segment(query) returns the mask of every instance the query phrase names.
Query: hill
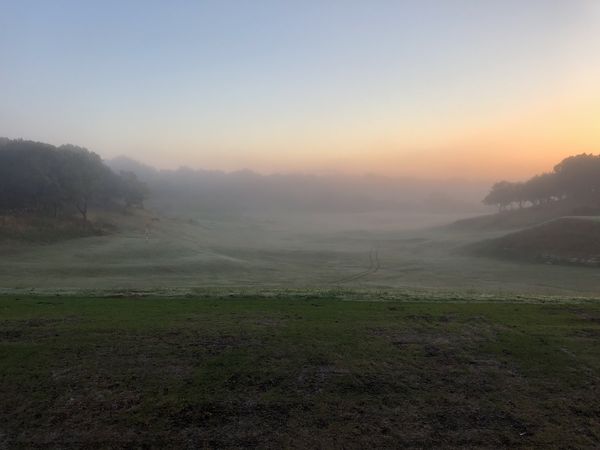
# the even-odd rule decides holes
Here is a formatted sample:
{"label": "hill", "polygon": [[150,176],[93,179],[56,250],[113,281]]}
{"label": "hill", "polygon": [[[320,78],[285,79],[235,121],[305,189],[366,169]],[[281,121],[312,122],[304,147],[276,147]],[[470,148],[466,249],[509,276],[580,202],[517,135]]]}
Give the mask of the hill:
{"label": "hill", "polygon": [[569,264],[589,266],[600,266],[600,222],[589,218],[573,217],[564,217],[494,239],[487,240],[467,247],[469,251],[479,255],[515,259],[552,264]]}
{"label": "hill", "polygon": [[470,218],[458,220],[446,227],[453,230],[474,231],[513,230],[539,225],[549,221],[569,216],[595,216],[600,214],[600,209],[593,207],[573,202],[567,199],[542,206],[510,210],[492,214],[488,214]]}

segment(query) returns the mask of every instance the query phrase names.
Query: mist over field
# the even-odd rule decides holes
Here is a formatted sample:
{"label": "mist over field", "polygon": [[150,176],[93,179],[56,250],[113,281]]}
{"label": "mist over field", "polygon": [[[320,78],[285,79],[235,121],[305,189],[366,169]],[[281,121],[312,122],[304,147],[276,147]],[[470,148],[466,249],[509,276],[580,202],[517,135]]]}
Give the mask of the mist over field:
{"label": "mist over field", "polygon": [[[599,250],[592,245],[596,238],[595,216],[598,212],[594,181],[598,174],[598,158],[588,154],[566,159],[551,173],[519,183],[499,182],[493,186],[459,180],[429,181],[368,175],[262,175],[249,171],[228,173],[193,169],[159,170],[125,157],[104,161],[84,148],[5,139],[0,154],[6,174],[0,184],[11,200],[3,205],[1,250],[11,257],[0,260],[0,278],[4,292],[79,292],[101,293],[125,291],[186,293],[198,288],[241,289],[406,289],[414,291],[473,292],[485,295],[595,295],[600,277],[592,268],[600,264]],[[533,226],[530,237],[510,234]],[[577,216],[570,222],[560,218]]]}
{"label": "mist over field", "polygon": [[[397,284],[360,273],[383,269],[378,258],[410,258],[402,264],[413,268],[407,272],[429,270],[427,266],[419,267],[428,257],[413,255],[429,239],[418,236],[423,230],[488,210],[480,201],[484,186],[463,181],[425,181],[377,176],[307,175],[261,175],[248,171],[229,173],[182,168],[174,171],[159,170],[124,157],[102,162],[84,149],[73,147],[53,147],[31,142],[6,140],[0,152],[11,172],[47,164],[49,173],[31,179],[31,190],[5,177],[4,192],[12,192],[16,205],[5,207],[3,248],[12,254],[2,267],[3,288],[70,289],[146,289],[161,288],[181,289],[201,286],[334,287],[356,280],[382,286]],[[74,220],[79,215],[83,222],[53,239],[51,225]],[[97,169],[71,167],[68,158],[90,156]],[[44,226],[35,236],[35,219],[47,219],[48,235],[44,236]],[[54,164],[73,171],[63,173],[64,181],[55,173]],[[90,237],[76,239],[78,228]],[[19,235],[19,227],[30,227],[28,237],[26,229]],[[46,162],[55,155],[59,159],[52,164]],[[88,170],[86,178],[78,179],[83,170]]]}
{"label": "mist over field", "polygon": [[473,182],[458,179],[436,180],[424,180],[405,177],[390,177],[374,175],[338,175],[284,174],[261,175],[250,170],[232,172],[212,171],[182,167],[176,170],[160,170],[125,157],[117,157],[106,162],[115,171],[132,171],[155,192],[151,203],[162,210],[196,210],[208,213],[229,212],[266,213],[270,211],[289,212],[363,212],[387,210],[392,211],[442,213],[474,213],[486,211],[480,200],[489,188],[489,182]]}
{"label": "mist over field", "polygon": [[2,0],[0,10],[0,449],[521,449],[600,449],[600,2],[596,0],[333,0],[78,1]]}

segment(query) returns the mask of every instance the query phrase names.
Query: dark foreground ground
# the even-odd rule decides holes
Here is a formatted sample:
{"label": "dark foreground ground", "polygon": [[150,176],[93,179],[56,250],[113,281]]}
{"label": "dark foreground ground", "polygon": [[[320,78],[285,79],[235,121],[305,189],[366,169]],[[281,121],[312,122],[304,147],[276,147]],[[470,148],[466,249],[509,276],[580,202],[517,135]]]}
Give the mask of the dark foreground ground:
{"label": "dark foreground ground", "polygon": [[86,448],[155,447],[363,448],[374,447],[556,447],[591,448],[600,446],[600,303],[529,304],[525,303],[379,302],[343,301],[322,296],[298,298],[196,298],[174,299],[130,298],[101,299],[0,297],[0,447]]}

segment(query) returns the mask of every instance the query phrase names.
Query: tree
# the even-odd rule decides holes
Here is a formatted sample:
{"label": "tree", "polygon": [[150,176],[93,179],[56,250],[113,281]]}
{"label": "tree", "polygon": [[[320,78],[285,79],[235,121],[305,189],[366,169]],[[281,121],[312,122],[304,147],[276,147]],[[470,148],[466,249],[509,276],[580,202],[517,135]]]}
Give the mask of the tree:
{"label": "tree", "polygon": [[489,194],[484,198],[483,203],[487,205],[497,205],[500,211],[504,210],[515,201],[517,200],[517,191],[516,184],[506,181],[500,181],[493,185]]}
{"label": "tree", "polygon": [[55,177],[57,164],[55,153],[51,145],[19,140],[12,141],[5,140],[0,143],[0,209],[13,211],[40,210],[48,209],[48,205],[52,205],[57,199],[58,191],[57,181]]}
{"label": "tree", "polygon": [[71,145],[64,145],[58,148],[48,144],[21,140],[11,140],[3,138],[0,142],[0,211],[8,211],[12,213],[34,212],[38,214],[50,213],[57,217],[59,211],[66,209],[78,211],[86,222],[90,205],[109,207],[112,202],[123,199],[127,206],[142,206],[148,188],[132,173],[124,173],[118,176],[110,168],[106,166],[98,155],[84,148]]}
{"label": "tree", "polygon": [[120,189],[122,197],[127,207],[135,206],[143,208],[143,203],[148,194],[148,189],[145,183],[141,182],[137,177],[135,173],[130,171],[120,171]]}
{"label": "tree", "polygon": [[90,204],[94,201],[99,202],[108,198],[118,192],[117,181],[114,174],[102,161],[98,155],[83,148],[70,145],[59,146],[62,160],[61,183],[66,200],[75,206],[82,216],[83,220],[87,222],[87,215]]}
{"label": "tree", "polygon": [[556,177],[558,187],[567,197],[582,203],[588,204],[592,203],[597,204],[600,200],[600,155],[596,156],[591,154],[581,154],[574,156],[568,157],[555,166],[554,170]]}
{"label": "tree", "polygon": [[524,183],[510,183],[505,181],[497,183],[493,186],[489,195],[484,199],[484,203],[498,205],[502,211],[513,202],[517,202],[521,207],[526,201],[535,206],[545,205],[555,201],[568,201],[571,206],[581,206],[592,207],[595,211],[600,205],[600,155],[584,154],[586,153],[566,158],[554,167],[553,172],[536,175]]}
{"label": "tree", "polygon": [[533,177],[524,184],[523,189],[525,199],[533,205],[537,205],[546,204],[553,200],[561,197],[561,195],[557,180],[556,174],[552,173],[544,173]]}

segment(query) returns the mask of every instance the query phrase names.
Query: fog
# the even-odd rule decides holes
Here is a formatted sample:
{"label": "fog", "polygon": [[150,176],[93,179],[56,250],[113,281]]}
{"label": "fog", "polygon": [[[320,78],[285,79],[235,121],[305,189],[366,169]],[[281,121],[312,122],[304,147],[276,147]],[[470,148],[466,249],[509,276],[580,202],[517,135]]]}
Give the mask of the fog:
{"label": "fog", "polygon": [[281,174],[263,175],[247,170],[233,172],[211,171],[182,167],[177,170],[160,170],[126,157],[119,157],[106,162],[116,172],[131,171],[147,184],[151,193],[148,204],[164,212],[202,212],[206,214],[225,213],[239,213],[330,212],[362,212],[385,211],[423,213],[478,213],[492,210],[482,204],[481,200],[489,189],[489,183],[457,179],[437,180],[425,180],[403,177],[388,177],[376,175],[339,175]]}
{"label": "fog", "polygon": [[456,179],[426,180],[377,176],[286,174],[261,175],[248,170],[228,173],[183,167],[177,170],[160,170],[125,156],[105,161],[87,149],[71,145],[55,146],[31,141],[0,139],[0,251],[9,256],[0,260],[0,287],[10,292],[26,289],[47,292],[77,291],[110,292],[123,290],[180,292],[201,288],[238,289],[336,289],[343,288],[477,292],[489,294],[524,293],[539,295],[593,295],[599,284],[597,273],[586,268],[600,264],[594,244],[600,236],[596,181],[600,175],[600,157],[585,154],[565,159],[551,172],[520,182],[479,183]]}
{"label": "fog", "polygon": [[600,448],[600,5],[600,0],[248,1],[80,1],[0,0],[0,423],[0,448],[113,449],[183,449]]}

